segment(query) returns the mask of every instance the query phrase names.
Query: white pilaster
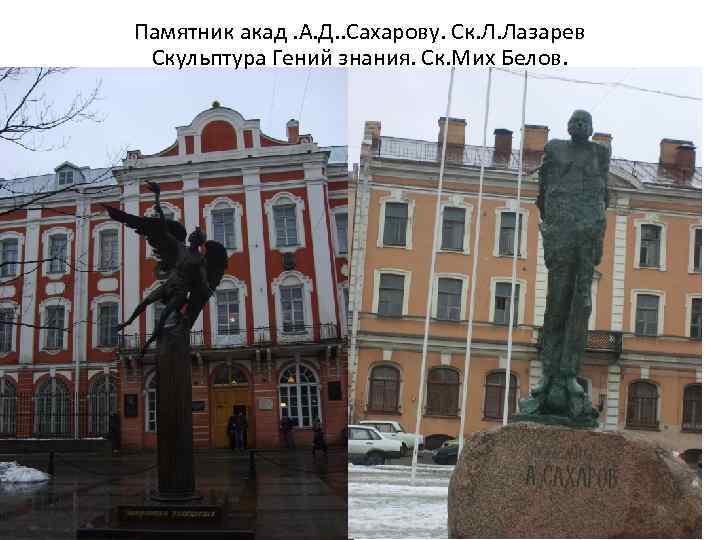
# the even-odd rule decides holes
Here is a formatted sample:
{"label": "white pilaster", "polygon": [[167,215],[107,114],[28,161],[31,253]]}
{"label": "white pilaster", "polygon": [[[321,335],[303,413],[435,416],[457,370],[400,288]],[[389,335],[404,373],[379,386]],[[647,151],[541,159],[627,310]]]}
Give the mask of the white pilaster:
{"label": "white pilaster", "polygon": [[606,420],[604,429],[610,431],[618,430],[620,382],[621,380],[620,365],[608,365],[606,409]]}
{"label": "white pilaster", "polygon": [[[245,188],[248,236],[248,252],[250,264],[251,298],[253,317],[253,325],[255,329],[269,326],[268,276],[265,255],[263,213],[260,192],[261,188],[259,169],[243,169],[243,181]],[[255,338],[259,338],[263,334],[259,333]]]}
{"label": "white pilaster", "polygon": [[627,215],[616,215],[615,240],[615,246],[613,258],[613,277],[611,327],[611,331],[623,331],[623,324],[625,293],[624,281],[625,277],[626,254],[627,248]]}
{"label": "white pilaster", "polygon": [[[88,305],[89,301],[88,292],[88,272],[78,271],[76,270],[92,269],[93,262],[90,258],[90,249],[89,220],[79,217],[75,217],[75,230],[74,279],[73,304],[72,308],[73,314],[73,362],[77,365],[81,362],[87,361],[87,329],[92,328],[93,321],[88,321]],[[81,193],[77,202],[76,216],[86,216],[90,214],[90,203],[85,194]]]}
{"label": "white pilaster", "polygon": [[325,191],[326,180],[322,172],[322,164],[305,164],[305,177],[307,181],[307,188],[312,239],[313,243],[313,257],[316,281],[316,293],[318,298],[319,324],[337,324],[335,290],[332,271],[333,260],[330,246]]}
{"label": "white pilaster", "polygon": [[[24,247],[24,271],[20,319],[23,324],[20,329],[19,362],[25,364],[30,364],[33,360],[35,329],[31,326],[26,326],[36,324],[37,298],[36,292],[37,288],[37,277],[40,270],[40,263],[36,262],[40,259],[39,252],[41,210],[27,210],[27,223]],[[36,271],[29,271],[36,268]]]}
{"label": "white pilaster", "polygon": [[542,363],[539,359],[535,358],[529,361],[529,384],[530,388],[538,384],[542,375]]}
{"label": "white pilaster", "polygon": [[[124,226],[123,235],[123,308],[124,320],[129,319],[140,300],[140,282],[139,278],[140,266],[139,236],[128,228]],[[139,216],[139,182],[135,180],[128,180],[123,186],[123,200],[124,212]],[[140,333],[139,321],[137,318],[130,326],[125,328],[125,333],[129,334]]]}
{"label": "white pilaster", "polygon": [[546,303],[547,287],[548,271],[544,259],[544,246],[541,232],[538,229],[538,248],[536,262],[536,281],[534,307],[534,326],[543,326]]}
{"label": "white pilaster", "polygon": [[[199,193],[199,173],[190,173],[183,175],[183,190],[184,212],[184,225],[189,236],[200,224]],[[199,332],[203,331],[204,325],[203,320],[203,316],[199,316],[194,323],[192,330]],[[208,235],[211,231],[205,231]]]}

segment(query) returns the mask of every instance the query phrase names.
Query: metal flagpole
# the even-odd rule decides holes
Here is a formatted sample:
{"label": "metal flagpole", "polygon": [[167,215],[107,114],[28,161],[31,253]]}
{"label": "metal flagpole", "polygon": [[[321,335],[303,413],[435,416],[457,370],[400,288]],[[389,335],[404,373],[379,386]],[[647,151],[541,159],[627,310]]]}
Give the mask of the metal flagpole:
{"label": "metal flagpole", "polygon": [[514,322],[515,312],[515,302],[517,275],[517,262],[519,238],[520,202],[523,167],[525,127],[526,98],[527,94],[527,71],[524,71],[524,77],[520,146],[520,153],[517,180],[517,190],[515,210],[514,249],[512,263],[512,273],[510,303],[507,344],[507,353],[505,379],[504,406],[503,415],[503,425],[507,425],[508,421],[509,398],[510,390],[509,386],[510,380]]}
{"label": "metal flagpole", "polygon": [[455,68],[451,68],[446,110],[438,185],[437,189],[433,241],[428,282],[426,312],[423,341],[421,366],[416,411],[415,443],[413,448],[412,465],[412,483],[415,481],[419,444],[419,436],[424,389],[428,342],[433,286],[435,272],[436,256],[439,246],[438,225],[440,218],[442,189],[444,174],[448,127],[451,107]]}
{"label": "metal flagpole", "polygon": [[[475,295],[477,279],[477,270],[479,254],[479,244],[481,224],[481,212],[483,196],[485,165],[485,160],[481,158],[481,164],[477,202],[475,226],[475,237],[474,241],[469,310],[467,321],[467,327],[465,361],[463,378],[462,401],[460,412],[460,427],[458,456],[462,453],[464,442],[465,417],[469,379],[472,336],[475,307]],[[482,145],[484,150],[487,146],[487,132],[492,74],[492,68],[488,68],[488,74],[487,81]]]}

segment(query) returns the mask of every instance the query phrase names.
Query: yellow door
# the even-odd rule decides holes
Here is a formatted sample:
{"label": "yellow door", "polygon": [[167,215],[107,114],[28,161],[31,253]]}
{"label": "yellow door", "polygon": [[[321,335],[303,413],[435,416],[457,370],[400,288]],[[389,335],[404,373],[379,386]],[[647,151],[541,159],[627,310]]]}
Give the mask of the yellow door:
{"label": "yellow door", "polygon": [[230,448],[230,442],[227,431],[228,422],[235,406],[241,407],[245,412],[248,423],[248,440],[245,446],[252,448],[254,444],[254,419],[250,405],[249,392],[248,387],[229,387],[221,388],[215,387],[212,391],[213,420],[213,446],[216,448]]}

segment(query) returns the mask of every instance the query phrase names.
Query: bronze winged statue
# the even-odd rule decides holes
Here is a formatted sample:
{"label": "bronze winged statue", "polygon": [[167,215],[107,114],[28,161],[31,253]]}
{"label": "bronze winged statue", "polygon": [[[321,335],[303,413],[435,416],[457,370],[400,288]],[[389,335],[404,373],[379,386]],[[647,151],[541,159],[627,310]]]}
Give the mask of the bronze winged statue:
{"label": "bronze winged statue", "polygon": [[160,202],[160,186],[156,183],[148,181],[146,183],[155,195],[155,209],[158,217],[143,217],[132,215],[107,205],[103,205],[111,218],[133,229],[138,234],[144,237],[153,249],[153,253],[159,260],[155,273],[168,276],[160,287],[147,296],[136,308],[128,320],[118,325],[118,330],[128,327],[149,305],[160,301],[165,307],[152,334],[142,348],[140,356],[143,357],[149,345],[159,338],[169,318],[173,316],[176,324],[184,318],[185,326],[189,331],[206,303],[220,282],[227,267],[228,259],[226,248],[221,243],[207,239],[206,235],[198,226],[188,237],[189,246],[184,243],[187,235],[184,225],[178,222],[165,217]]}

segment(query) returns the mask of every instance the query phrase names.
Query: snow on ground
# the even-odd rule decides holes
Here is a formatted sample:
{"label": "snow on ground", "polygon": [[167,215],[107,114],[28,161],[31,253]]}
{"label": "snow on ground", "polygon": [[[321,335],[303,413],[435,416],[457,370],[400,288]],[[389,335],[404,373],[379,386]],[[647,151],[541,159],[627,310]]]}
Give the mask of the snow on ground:
{"label": "snow on ground", "polygon": [[14,461],[12,462],[0,462],[0,483],[28,483],[41,482],[49,480],[50,476],[43,472],[33,468],[23,466]]}
{"label": "snow on ground", "polygon": [[449,478],[454,467],[450,466],[418,465],[415,484],[411,481],[411,466],[391,465],[371,467],[350,465],[348,470],[349,522],[349,537],[356,538],[447,538],[447,498]]}

